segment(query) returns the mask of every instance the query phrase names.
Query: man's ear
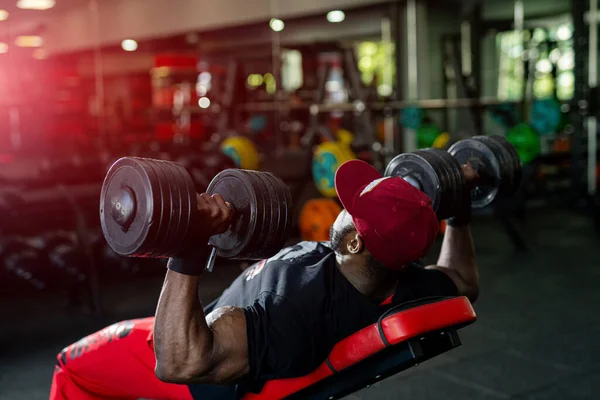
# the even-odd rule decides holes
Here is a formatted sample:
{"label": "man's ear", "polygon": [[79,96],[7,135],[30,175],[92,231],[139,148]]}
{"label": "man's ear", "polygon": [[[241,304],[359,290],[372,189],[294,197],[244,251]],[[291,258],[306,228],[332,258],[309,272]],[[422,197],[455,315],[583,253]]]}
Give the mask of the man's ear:
{"label": "man's ear", "polygon": [[358,233],[354,231],[353,235],[354,235],[347,243],[347,247],[348,251],[352,254],[357,254],[361,252],[364,248],[364,244],[362,239]]}

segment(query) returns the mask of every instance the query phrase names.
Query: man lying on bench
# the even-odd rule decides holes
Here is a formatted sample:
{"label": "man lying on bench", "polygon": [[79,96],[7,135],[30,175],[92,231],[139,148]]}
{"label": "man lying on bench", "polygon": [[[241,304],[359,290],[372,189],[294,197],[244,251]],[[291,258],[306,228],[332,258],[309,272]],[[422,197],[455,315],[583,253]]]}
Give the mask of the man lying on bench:
{"label": "man lying on bench", "polygon": [[[201,304],[198,288],[204,266],[197,262],[198,254],[170,260],[155,317],[118,323],[87,337],[63,350],[58,356],[50,395],[51,399],[145,398],[150,399],[236,399],[249,392],[259,392],[265,381],[306,375],[323,363],[335,345],[343,339],[376,322],[383,313],[395,305],[432,296],[466,296],[473,302],[478,294],[478,276],[472,239],[469,228],[470,206],[466,195],[459,214],[449,220],[438,263],[424,268],[412,264],[427,254],[437,235],[439,225],[429,199],[421,192],[400,178],[383,178],[371,165],[354,160],[343,164],[336,173],[336,190],[345,210],[340,213],[332,229],[330,243],[302,242],[248,268],[211,304],[205,307]],[[204,237],[198,239],[200,255],[209,237],[224,230],[231,215],[229,207],[219,195],[202,195],[199,205]],[[464,173],[470,182],[476,178],[476,173],[467,165]]]}

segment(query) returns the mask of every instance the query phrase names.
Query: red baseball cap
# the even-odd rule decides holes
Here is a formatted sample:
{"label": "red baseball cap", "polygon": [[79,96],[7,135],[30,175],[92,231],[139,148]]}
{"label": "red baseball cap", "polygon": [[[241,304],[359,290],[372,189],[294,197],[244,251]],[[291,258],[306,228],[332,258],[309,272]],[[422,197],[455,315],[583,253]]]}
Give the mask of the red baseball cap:
{"label": "red baseball cap", "polygon": [[399,177],[384,177],[372,166],[362,160],[350,160],[341,165],[336,172],[335,185],[339,199],[352,218],[357,231],[363,240],[367,249],[379,262],[391,269],[398,269],[425,256],[434,242],[439,232],[439,223],[428,196]]}

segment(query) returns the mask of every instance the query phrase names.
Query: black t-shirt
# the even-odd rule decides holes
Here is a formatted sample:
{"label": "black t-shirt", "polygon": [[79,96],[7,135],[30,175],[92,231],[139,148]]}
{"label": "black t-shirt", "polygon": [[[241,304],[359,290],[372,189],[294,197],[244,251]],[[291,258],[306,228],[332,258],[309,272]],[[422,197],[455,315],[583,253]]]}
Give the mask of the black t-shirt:
{"label": "black t-shirt", "polygon": [[[218,299],[206,308],[207,313],[222,306],[235,306],[243,308],[246,317],[249,363],[248,385],[244,384],[245,389],[258,390],[266,380],[301,376],[310,373],[325,360],[336,343],[366,326],[376,322],[383,312],[395,305],[430,296],[453,296],[458,294],[456,287],[447,275],[439,271],[410,266],[398,272],[398,286],[390,305],[378,305],[358,291],[342,274],[336,266],[335,255],[327,243],[302,242],[294,246],[286,248],[270,259],[261,261],[244,271]],[[191,393],[196,392],[192,384]]]}

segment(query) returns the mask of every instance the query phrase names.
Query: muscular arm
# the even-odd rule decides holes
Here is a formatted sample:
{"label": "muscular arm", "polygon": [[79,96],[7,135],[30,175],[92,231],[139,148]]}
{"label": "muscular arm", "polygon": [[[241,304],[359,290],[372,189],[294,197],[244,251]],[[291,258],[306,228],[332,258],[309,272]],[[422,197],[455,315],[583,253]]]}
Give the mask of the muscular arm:
{"label": "muscular arm", "polygon": [[425,268],[439,270],[447,274],[455,283],[460,294],[468,297],[472,303],[477,300],[479,288],[479,279],[473,241],[470,229],[468,225],[461,227],[447,227],[437,265],[432,265]]}
{"label": "muscular arm", "polygon": [[248,352],[245,315],[242,309],[235,307],[225,307],[216,309],[206,317],[197,294],[200,277],[184,275],[173,271],[168,271],[162,289],[157,308],[154,329],[154,342],[156,358],[156,374],[162,381],[174,383],[211,383],[215,384],[232,382],[248,373]]}

